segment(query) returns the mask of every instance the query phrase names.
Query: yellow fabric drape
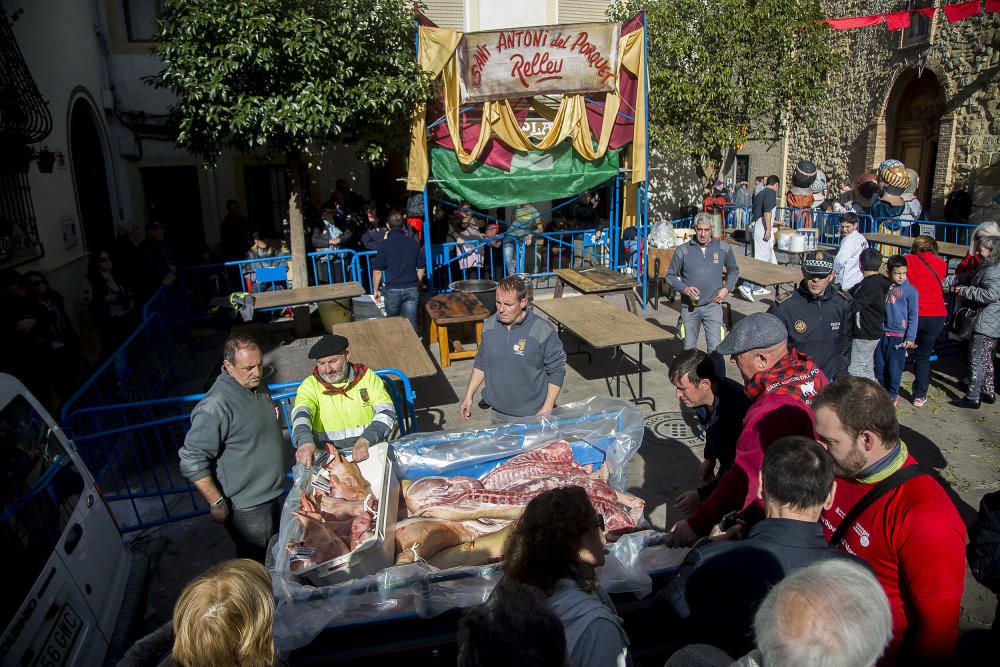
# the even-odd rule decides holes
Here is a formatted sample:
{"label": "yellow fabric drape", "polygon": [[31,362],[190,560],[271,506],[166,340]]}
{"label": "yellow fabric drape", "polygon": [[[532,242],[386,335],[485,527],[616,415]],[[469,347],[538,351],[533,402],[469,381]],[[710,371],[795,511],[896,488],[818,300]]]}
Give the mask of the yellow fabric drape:
{"label": "yellow fabric drape", "polygon": [[[623,229],[637,225],[639,214],[638,208],[639,202],[639,184],[633,181],[625,183],[622,189],[622,198],[620,226]],[[633,155],[624,155],[623,165],[627,168],[632,165]]]}
{"label": "yellow fabric drape", "polygon": [[[620,78],[616,78],[615,91],[607,93],[600,135],[595,149],[587,116],[584,95],[567,95],[563,97],[549,133],[538,143],[533,143],[521,129],[508,100],[484,102],[480,130],[475,146],[467,152],[461,140],[460,121],[461,90],[459,66],[456,51],[463,33],[441,28],[420,27],[419,63],[431,74],[442,76],[447,129],[458,160],[466,165],[478,160],[492,133],[512,149],[524,152],[551,149],[571,137],[574,149],[584,160],[594,160],[603,156],[607,150],[620,107]],[[643,30],[639,29],[619,40],[618,47],[619,67],[625,67],[638,78],[632,149],[632,184],[646,179],[645,73],[643,47]],[[411,136],[407,188],[411,190],[423,190],[429,175],[426,129],[426,105],[420,104],[411,121]]]}
{"label": "yellow fabric drape", "polygon": [[[453,30],[421,26],[418,31],[419,37],[418,63],[435,78],[441,74],[449,60],[454,58],[454,54],[462,35]],[[429,173],[428,153],[426,131],[426,103],[422,103],[417,106],[411,119],[410,142],[410,152],[408,170],[407,189],[413,191],[421,191],[425,188]]]}

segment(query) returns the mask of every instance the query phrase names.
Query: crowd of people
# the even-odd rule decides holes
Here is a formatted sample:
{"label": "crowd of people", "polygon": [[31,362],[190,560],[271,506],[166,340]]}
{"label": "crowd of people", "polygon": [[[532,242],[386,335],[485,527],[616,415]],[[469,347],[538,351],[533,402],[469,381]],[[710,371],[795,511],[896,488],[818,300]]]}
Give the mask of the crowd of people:
{"label": "crowd of people", "polygon": [[[891,160],[877,171],[843,187],[831,210],[842,209],[839,248],[807,253],[797,289],[776,296],[768,311],[748,315],[726,332],[722,305],[736,290],[741,275],[732,247],[714,237],[715,217],[729,201],[749,206],[754,257],[772,262],[779,178],[759,179],[753,194],[745,181],[731,194],[717,181],[694,220],[695,236],[674,251],[666,279],[682,296],[679,326],[684,348],[670,363],[668,376],[681,403],[701,426],[706,439],[696,487],[683,491],[674,503],[686,517],[669,527],[667,546],[691,549],[653,607],[683,646],[667,665],[873,665],[945,660],[955,651],[966,561],[966,528],[942,486],[921,468],[901,438],[897,412],[903,367],[914,362],[913,406],[926,404],[932,352],[948,318],[947,289],[971,310],[965,397],[954,403],[970,409],[996,401],[994,359],[1000,331],[1000,225],[984,222],[971,235],[969,254],[950,275],[933,236],[916,235],[908,254],[885,257],[859,231],[858,216],[920,219],[916,174]],[[274,604],[263,562],[268,543],[277,531],[289,455],[270,395],[263,381],[263,348],[247,334],[234,334],[225,341],[221,374],[194,410],[180,455],[181,469],[233,540],[238,559],[220,564],[187,584],[164,636],[174,664],[279,665],[270,631]],[[631,664],[629,635],[597,574],[605,559],[603,519],[579,487],[542,492],[527,505],[506,545],[502,580],[486,602],[464,614],[459,631],[460,666],[569,664],[575,667]],[[435,209],[430,241],[453,240],[463,269],[489,268],[498,279],[495,316],[488,318],[459,412],[470,420],[478,391],[495,425],[553,410],[565,380],[565,350],[553,327],[534,313],[515,262],[545,229],[599,228],[598,203],[588,194],[575,206],[572,223],[556,215],[550,228],[539,228],[537,208],[521,203],[508,229],[464,204],[450,217]],[[393,436],[397,416],[385,385],[374,371],[351,361],[348,339],[326,334],[307,352],[316,365],[298,388],[290,421],[295,463],[311,465],[329,445],[364,460],[370,445]],[[384,299],[388,315],[404,315],[414,327],[425,270],[416,204],[381,214],[340,181],[306,231],[311,249],[374,249],[371,291]],[[111,247],[93,252],[82,295],[104,350],[112,350],[136,326],[143,299],[177,279],[177,258],[164,241],[164,226],[132,226]],[[59,296],[39,272],[2,274],[5,316],[21,350],[36,350],[54,365],[15,371],[38,396],[64,374],[51,369],[79,367],[81,345]],[[233,200],[222,223],[223,252],[229,258],[276,262],[288,249],[251,228]],[[826,205],[826,178],[811,163],[800,161],[784,203],[802,208]],[[725,377],[724,359],[734,362],[743,383]],[[767,291],[752,285],[741,293],[752,301]],[[327,261],[328,279],[344,268]],[[707,351],[696,349],[703,328]],[[252,271],[248,289],[260,288]]]}

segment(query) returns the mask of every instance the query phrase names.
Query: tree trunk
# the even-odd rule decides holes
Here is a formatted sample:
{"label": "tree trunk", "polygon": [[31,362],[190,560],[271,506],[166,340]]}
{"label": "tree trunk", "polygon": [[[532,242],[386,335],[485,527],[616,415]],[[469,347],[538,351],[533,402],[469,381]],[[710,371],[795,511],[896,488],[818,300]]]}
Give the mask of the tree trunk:
{"label": "tree trunk", "polygon": [[[292,256],[291,269],[293,287],[298,288],[308,286],[308,260],[306,250],[303,217],[300,205],[301,200],[300,165],[300,152],[296,150],[286,153],[286,161],[290,176],[289,203],[289,222],[290,244]],[[303,337],[308,336],[311,332],[311,323],[308,305],[293,307],[294,331],[296,336]]]}

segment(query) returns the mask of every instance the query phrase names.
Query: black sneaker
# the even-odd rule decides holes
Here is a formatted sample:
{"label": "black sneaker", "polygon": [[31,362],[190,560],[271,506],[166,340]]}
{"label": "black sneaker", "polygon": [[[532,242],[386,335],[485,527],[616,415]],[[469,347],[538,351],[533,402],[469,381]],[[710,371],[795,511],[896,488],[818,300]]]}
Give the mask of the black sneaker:
{"label": "black sneaker", "polygon": [[994,404],[996,401],[996,394],[992,392],[988,393],[983,392],[980,397],[981,402],[988,404]]}
{"label": "black sneaker", "polygon": [[959,399],[954,399],[949,403],[952,405],[958,407],[973,409],[980,409],[980,400],[971,399],[967,397],[964,397]]}

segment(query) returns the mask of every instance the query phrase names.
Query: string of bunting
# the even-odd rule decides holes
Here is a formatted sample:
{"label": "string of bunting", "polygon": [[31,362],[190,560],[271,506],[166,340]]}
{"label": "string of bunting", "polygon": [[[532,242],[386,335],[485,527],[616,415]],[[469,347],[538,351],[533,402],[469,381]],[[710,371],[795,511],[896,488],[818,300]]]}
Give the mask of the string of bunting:
{"label": "string of bunting", "polygon": [[[930,19],[935,15],[936,7],[927,7],[896,12],[854,17],[824,19],[834,30],[843,30],[880,25],[884,22],[890,31],[898,31],[910,27],[912,14],[922,15]],[[1000,0],[972,0],[970,1],[947,4],[942,7],[949,23],[955,23],[980,13],[982,4],[985,4],[985,12],[1000,12]]]}

